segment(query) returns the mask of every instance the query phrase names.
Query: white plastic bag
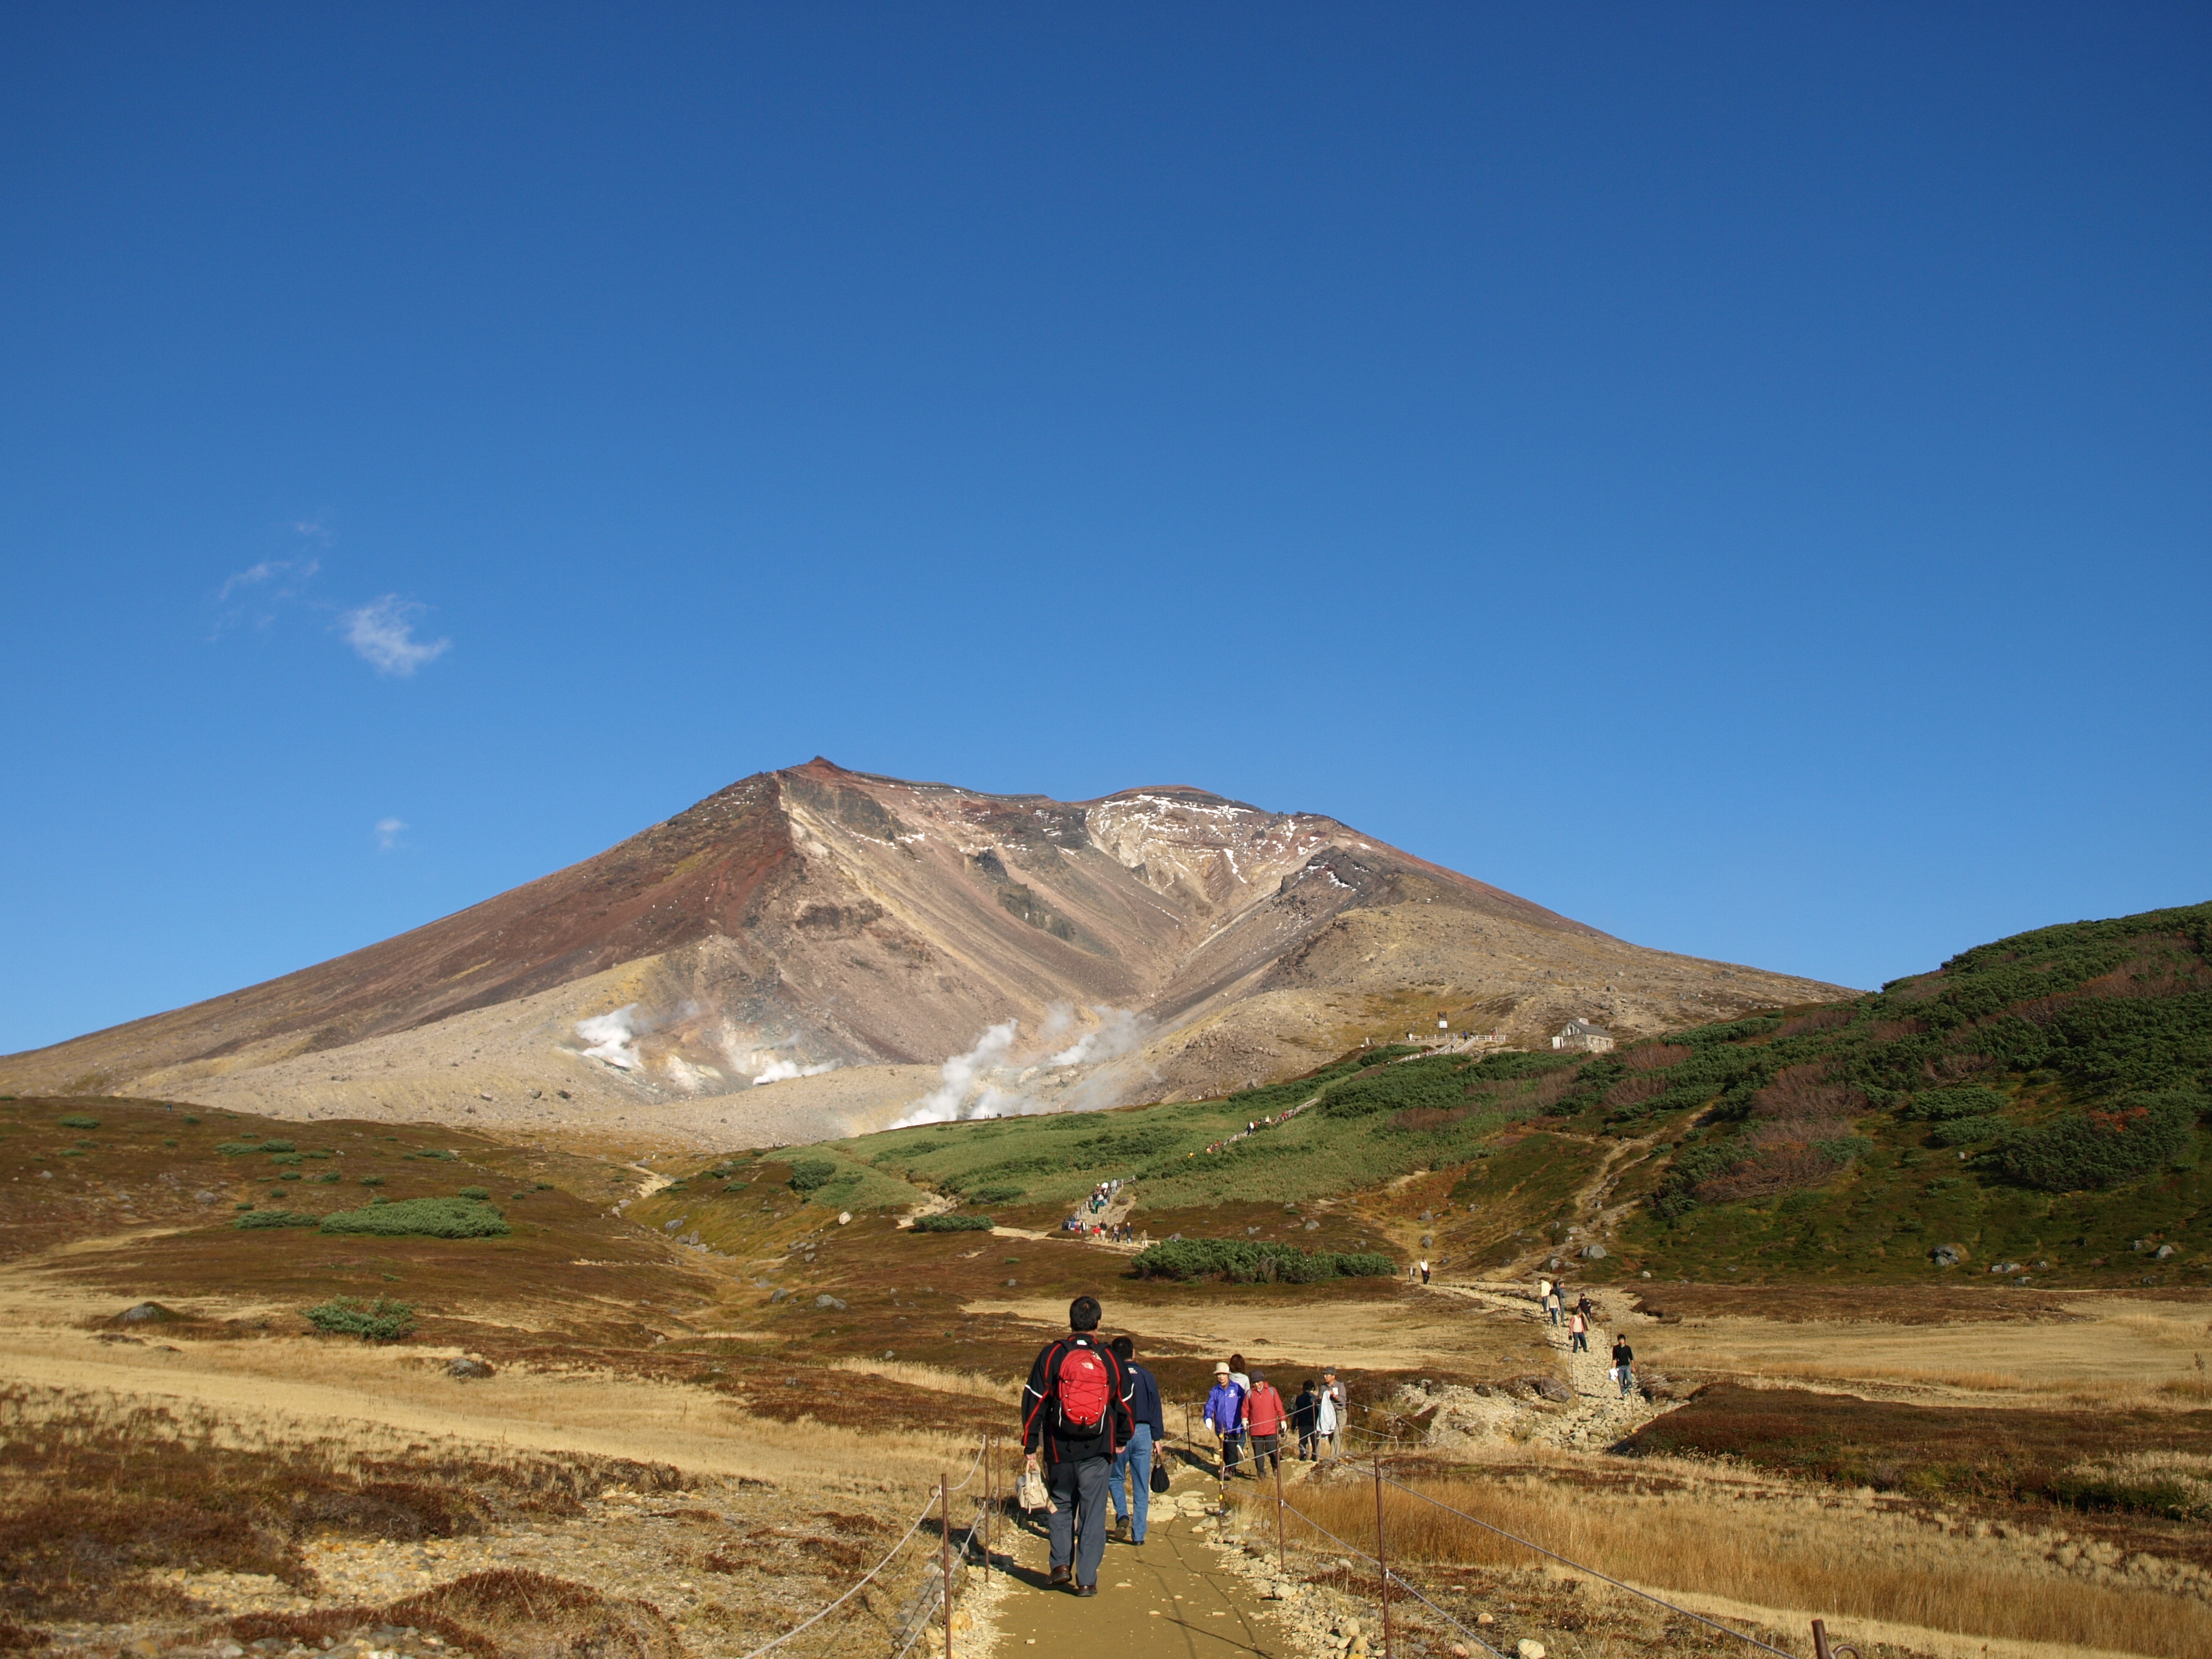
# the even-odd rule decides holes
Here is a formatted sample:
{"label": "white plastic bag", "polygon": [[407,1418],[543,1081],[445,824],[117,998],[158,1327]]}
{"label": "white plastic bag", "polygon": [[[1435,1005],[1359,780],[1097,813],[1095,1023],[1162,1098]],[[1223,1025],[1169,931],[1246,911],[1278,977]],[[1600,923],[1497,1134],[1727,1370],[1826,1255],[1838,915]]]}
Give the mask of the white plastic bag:
{"label": "white plastic bag", "polygon": [[1018,1480],[1016,1492],[1018,1504],[1025,1511],[1035,1511],[1049,1508],[1051,1504],[1049,1491],[1041,1474],[1036,1470],[1025,1468]]}

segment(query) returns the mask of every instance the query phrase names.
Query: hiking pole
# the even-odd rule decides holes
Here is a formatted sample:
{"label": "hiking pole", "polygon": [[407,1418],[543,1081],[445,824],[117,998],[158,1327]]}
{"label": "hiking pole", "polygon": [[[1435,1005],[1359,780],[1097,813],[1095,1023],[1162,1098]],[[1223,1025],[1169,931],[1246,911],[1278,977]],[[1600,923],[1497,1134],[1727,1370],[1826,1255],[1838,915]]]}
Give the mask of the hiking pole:
{"label": "hiking pole", "polygon": [[949,1498],[949,1488],[946,1476],[940,1471],[940,1561],[942,1576],[945,1651],[946,1659],[952,1659],[952,1586]]}
{"label": "hiking pole", "polygon": [[1393,1659],[1393,1635],[1390,1612],[1389,1579],[1385,1541],[1384,1504],[1379,1448],[1374,1455],[1374,1474],[1377,1522],[1376,1558],[1381,1577],[1381,1612],[1383,1643],[1383,1659]]}

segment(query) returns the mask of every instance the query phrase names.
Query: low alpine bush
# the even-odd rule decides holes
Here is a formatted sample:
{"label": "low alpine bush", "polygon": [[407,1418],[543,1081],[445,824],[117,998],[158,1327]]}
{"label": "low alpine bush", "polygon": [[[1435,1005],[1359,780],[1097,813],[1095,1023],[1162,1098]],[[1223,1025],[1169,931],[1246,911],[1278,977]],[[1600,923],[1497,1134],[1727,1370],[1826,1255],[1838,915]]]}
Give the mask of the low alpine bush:
{"label": "low alpine bush", "polygon": [[428,1197],[379,1204],[358,1210],[336,1212],[321,1218],[320,1226],[325,1233],[399,1237],[467,1238],[507,1236],[512,1231],[501,1211],[489,1203],[471,1199]]}
{"label": "low alpine bush", "polygon": [[389,1341],[402,1339],[413,1330],[415,1310],[411,1304],[380,1297],[371,1300],[349,1297],[337,1297],[302,1310],[305,1317],[318,1329],[330,1334],[356,1335],[368,1340]]}

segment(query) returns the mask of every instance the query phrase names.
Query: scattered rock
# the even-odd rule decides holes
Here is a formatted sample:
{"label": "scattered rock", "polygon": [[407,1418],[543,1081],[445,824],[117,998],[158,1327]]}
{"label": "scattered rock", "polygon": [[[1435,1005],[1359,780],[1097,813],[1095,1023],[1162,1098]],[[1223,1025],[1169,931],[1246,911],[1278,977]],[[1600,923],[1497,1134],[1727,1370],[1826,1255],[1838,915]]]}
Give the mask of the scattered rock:
{"label": "scattered rock", "polygon": [[2165,1260],[2177,1254],[2177,1248],[2169,1243],[2160,1246],[2155,1253],[2155,1259]]}
{"label": "scattered rock", "polygon": [[772,1304],[781,1303],[788,1298],[791,1293],[787,1287],[778,1287],[773,1291],[769,1299]]}
{"label": "scattered rock", "polygon": [[1592,1243],[1583,1247],[1579,1255],[1585,1260],[1597,1260],[1603,1259],[1608,1255],[1603,1244]]}
{"label": "scattered rock", "polygon": [[1971,1254],[1966,1246],[1960,1243],[1947,1243],[1936,1246],[1929,1253],[1931,1261],[1939,1268],[1956,1266],[1968,1259]]}
{"label": "scattered rock", "polygon": [[837,1224],[841,1226],[848,1225],[853,1218],[849,1212],[841,1212],[837,1218]]}
{"label": "scattered rock", "polygon": [[1482,1612],[1478,1614],[1476,1622],[1479,1626],[1493,1626],[1496,1622],[1494,1616],[1487,1612]]}
{"label": "scattered rock", "polygon": [[480,1358],[471,1356],[461,1356],[450,1361],[447,1369],[449,1375],[458,1379],[479,1379],[489,1377],[495,1374],[493,1367]]}
{"label": "scattered rock", "polygon": [[823,1293],[816,1297],[815,1304],[817,1309],[830,1309],[842,1311],[848,1310],[848,1304],[842,1300],[827,1293]]}
{"label": "scattered rock", "polygon": [[1547,1650],[1542,1644],[1532,1638],[1524,1638],[1518,1641],[1516,1650],[1521,1659],[1545,1659]]}
{"label": "scattered rock", "polygon": [[118,1317],[120,1322],[129,1324],[174,1322],[181,1316],[162,1304],[150,1300],[129,1307]]}
{"label": "scattered rock", "polygon": [[1016,1287],[1018,1284],[1018,1279],[1012,1278],[1004,1280],[1004,1286],[1010,1288]]}
{"label": "scattered rock", "polygon": [[1528,1385],[1537,1394],[1546,1399],[1562,1403],[1571,1401],[1575,1397],[1573,1389],[1564,1381],[1553,1376],[1539,1376],[1528,1379]]}

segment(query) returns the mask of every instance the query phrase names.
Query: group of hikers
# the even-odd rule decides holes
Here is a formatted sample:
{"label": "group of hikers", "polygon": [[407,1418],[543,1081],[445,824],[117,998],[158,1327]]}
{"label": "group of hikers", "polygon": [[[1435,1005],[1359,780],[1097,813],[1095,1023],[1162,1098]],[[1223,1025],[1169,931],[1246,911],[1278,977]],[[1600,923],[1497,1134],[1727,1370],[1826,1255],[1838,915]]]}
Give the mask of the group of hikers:
{"label": "group of hikers", "polygon": [[1224,1483],[1234,1476],[1249,1453],[1249,1478],[1257,1480],[1266,1469],[1279,1472],[1285,1436],[1293,1437],[1298,1459],[1317,1462],[1324,1451],[1332,1457],[1339,1452],[1346,1404],[1346,1390],[1333,1368],[1324,1368],[1320,1379],[1304,1378],[1299,1393],[1288,1403],[1263,1371],[1248,1370],[1243,1355],[1235,1355],[1214,1366],[1214,1382],[1204,1407],[1204,1419],[1219,1446],[1218,1478]]}
{"label": "group of hikers", "polygon": [[1081,1209],[1062,1223],[1062,1231],[1086,1237],[1108,1238],[1115,1242],[1132,1242],[1135,1237],[1133,1226],[1126,1221],[1109,1224],[1091,1219],[1108,1209],[1119,1195],[1123,1182],[1118,1179],[1097,1182]]}
{"label": "group of hikers", "polygon": [[[1109,1534],[1104,1517],[1109,1498],[1115,1514],[1114,1540],[1138,1547],[1146,1543],[1151,1495],[1169,1489],[1166,1467],[1154,1461],[1165,1436],[1161,1392],[1152,1372],[1138,1362],[1128,1335],[1100,1340],[1101,1305],[1087,1294],[1069,1305],[1069,1334],[1043,1347],[1033,1364],[1022,1395],[1025,1475],[1042,1481],[1049,1500],[1050,1585],[1094,1596]],[[1295,1435],[1299,1457],[1335,1454],[1346,1413],[1346,1390],[1331,1368],[1305,1382],[1295,1402],[1287,1404],[1261,1371],[1247,1372],[1242,1355],[1218,1364],[1205,1414],[1222,1448],[1221,1479],[1228,1480],[1249,1448],[1254,1479],[1264,1461],[1279,1468],[1283,1440]]]}
{"label": "group of hikers", "polygon": [[[1025,1480],[1042,1481],[1049,1503],[1050,1584],[1093,1596],[1109,1534],[1104,1518],[1109,1498],[1115,1514],[1114,1540],[1139,1547],[1146,1542],[1151,1495],[1169,1489],[1166,1468],[1154,1460],[1165,1438],[1162,1395],[1156,1377],[1137,1360],[1130,1337],[1098,1338],[1102,1307],[1096,1297],[1084,1294],[1069,1305],[1069,1334],[1044,1346],[1035,1360],[1022,1395]],[[1334,1368],[1325,1367],[1288,1401],[1263,1370],[1249,1370],[1242,1354],[1216,1364],[1203,1420],[1219,1446],[1218,1477],[1224,1484],[1243,1468],[1248,1480],[1280,1472],[1286,1439],[1301,1460],[1338,1456],[1347,1413],[1347,1393]],[[1587,1352],[1595,1307],[1585,1292],[1569,1304],[1565,1285],[1548,1276],[1539,1280],[1539,1297],[1551,1326],[1569,1331],[1571,1352]],[[1623,1334],[1615,1335],[1610,1374],[1625,1398],[1635,1389],[1633,1352]]]}
{"label": "group of hikers", "polygon": [[[1596,1309],[1586,1292],[1578,1294],[1570,1305],[1565,1285],[1547,1276],[1538,1280],[1539,1297],[1550,1325],[1556,1329],[1565,1325],[1570,1338],[1570,1354],[1589,1352],[1589,1338]],[[1610,1355],[1609,1379],[1616,1382],[1621,1397],[1627,1397],[1637,1387],[1633,1371],[1634,1355],[1625,1333],[1616,1333]]]}

